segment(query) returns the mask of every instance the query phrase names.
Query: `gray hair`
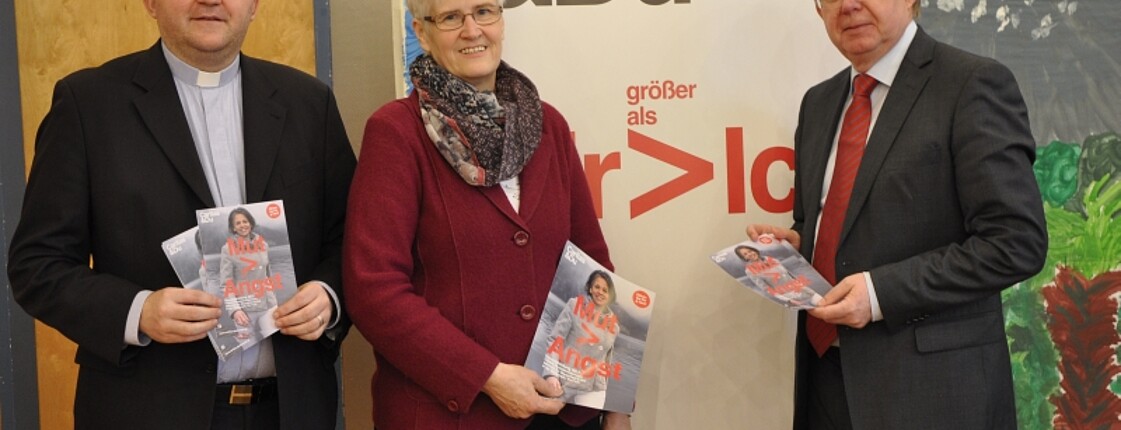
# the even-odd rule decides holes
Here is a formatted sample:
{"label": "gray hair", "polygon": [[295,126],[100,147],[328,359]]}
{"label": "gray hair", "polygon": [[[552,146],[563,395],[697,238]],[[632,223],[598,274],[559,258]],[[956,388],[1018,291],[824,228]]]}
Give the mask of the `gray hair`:
{"label": "gray hair", "polygon": [[[421,17],[428,16],[431,12],[433,6],[440,0],[407,0],[407,7],[409,11],[415,19],[421,19]],[[503,6],[506,0],[494,0],[499,6]]]}

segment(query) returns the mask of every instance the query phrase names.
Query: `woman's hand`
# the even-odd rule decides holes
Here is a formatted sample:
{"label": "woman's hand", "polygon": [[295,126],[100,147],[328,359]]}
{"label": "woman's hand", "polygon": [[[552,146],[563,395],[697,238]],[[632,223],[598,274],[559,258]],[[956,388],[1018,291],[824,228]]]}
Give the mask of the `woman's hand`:
{"label": "woman's hand", "polygon": [[[554,392],[560,392],[563,396],[563,388],[559,380],[556,376],[549,376],[544,379],[549,385]],[[554,397],[560,397],[559,396]]]}
{"label": "woman's hand", "polygon": [[539,413],[543,414],[556,415],[565,404],[561,401],[548,397],[558,397],[562,394],[562,390],[556,390],[536,373],[522,366],[499,363],[482,389],[507,416],[518,419],[525,419]]}
{"label": "woman's hand", "polygon": [[236,324],[240,326],[249,326],[251,322],[245,311],[239,309],[233,313],[232,317]]}
{"label": "woman's hand", "polygon": [[629,414],[617,412],[606,412],[604,415],[604,419],[602,427],[603,430],[631,430],[631,418]]}
{"label": "woman's hand", "polygon": [[[251,321],[246,312],[239,309],[233,313],[232,317],[236,325],[242,327],[248,327],[251,325]],[[238,329],[235,336],[238,339],[247,339],[251,337],[251,333],[249,329]]]}

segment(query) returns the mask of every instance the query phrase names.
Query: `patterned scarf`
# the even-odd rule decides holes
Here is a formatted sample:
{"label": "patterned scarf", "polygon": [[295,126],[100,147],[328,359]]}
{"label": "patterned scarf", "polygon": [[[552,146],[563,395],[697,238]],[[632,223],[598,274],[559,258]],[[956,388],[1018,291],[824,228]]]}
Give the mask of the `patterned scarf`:
{"label": "patterned scarf", "polygon": [[472,85],[453,75],[434,61],[430,55],[424,54],[411,64],[410,73],[415,88],[419,93],[422,120],[425,124],[428,135],[438,150],[455,171],[470,185],[488,187],[517,176],[528,162],[540,142],[542,127],[542,110],[537,91],[532,82],[521,73],[501,61],[497,71],[496,92],[480,92]]}

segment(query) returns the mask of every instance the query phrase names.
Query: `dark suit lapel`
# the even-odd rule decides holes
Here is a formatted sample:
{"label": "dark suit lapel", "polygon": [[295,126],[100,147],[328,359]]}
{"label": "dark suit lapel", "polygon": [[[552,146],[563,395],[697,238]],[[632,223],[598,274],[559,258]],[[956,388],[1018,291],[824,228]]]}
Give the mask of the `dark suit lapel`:
{"label": "dark suit lapel", "polygon": [[272,174],[276,159],[282,140],[282,134],[286,113],[286,109],[272,98],[277,89],[260,68],[256,59],[242,55],[241,59],[242,79],[242,93],[246,194],[246,203],[257,202],[263,200],[266,187]]}
{"label": "dark suit lapel", "polygon": [[880,112],[868,141],[854,185],[839,243],[843,243],[856,218],[867,199],[876,177],[893,145],[903,124],[909,115],[914,104],[930,77],[930,69],[926,68],[933,58],[934,41],[919,28],[907,52]]}
{"label": "dark suit lapel", "polygon": [[183,109],[172,75],[159,42],[145,52],[138,64],[133,82],[148,91],[134,100],[138,113],[157,143],[190,188],[207,207],[213,207],[214,203]]}

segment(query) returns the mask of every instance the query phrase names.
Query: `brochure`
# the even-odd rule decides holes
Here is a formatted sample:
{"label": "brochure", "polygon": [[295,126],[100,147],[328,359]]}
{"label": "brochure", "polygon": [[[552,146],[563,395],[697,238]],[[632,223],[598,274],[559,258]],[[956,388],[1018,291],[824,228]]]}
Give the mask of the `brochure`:
{"label": "brochure", "polygon": [[727,273],[754,292],[772,301],[794,309],[808,309],[815,308],[825,294],[831,289],[831,285],[785,240],[778,240],[770,235],[760,235],[757,241],[748,240],[728,247],[712,255],[711,259]]}
{"label": "brochure", "polygon": [[222,314],[217,327],[208,334],[220,358],[224,360],[232,354],[256,344],[278,330],[272,317],[276,307],[293,296],[297,289],[283,202],[278,200],[236,206],[197,210],[199,244],[203,258],[203,290],[222,299]]}
{"label": "brochure", "polygon": [[655,300],[655,293],[632,283],[607,270],[569,241],[564,250],[525,366],[539,373],[549,382],[560,386],[564,392],[562,398],[565,402],[598,409],[629,413],[633,411],[639,375]]}

